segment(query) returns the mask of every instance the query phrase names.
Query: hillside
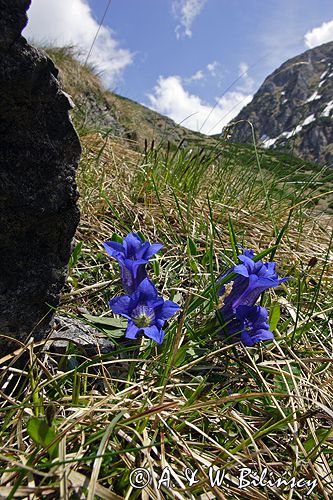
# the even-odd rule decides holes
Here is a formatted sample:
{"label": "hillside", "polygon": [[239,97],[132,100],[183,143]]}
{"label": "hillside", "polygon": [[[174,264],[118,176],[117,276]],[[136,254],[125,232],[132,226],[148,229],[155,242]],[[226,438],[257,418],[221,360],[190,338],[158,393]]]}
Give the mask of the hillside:
{"label": "hillside", "polygon": [[77,128],[83,131],[96,130],[126,139],[129,145],[134,148],[143,149],[146,141],[150,144],[154,140],[156,144],[169,141],[175,145],[184,140],[184,145],[194,142],[203,142],[208,145],[217,142],[201,133],[192,131],[176,124],[173,120],[147,108],[136,102],[112,92],[104,90],[98,77],[92,68],[83,66],[75,59],[75,52],[71,47],[65,48],[49,48],[45,49],[60,71],[60,78],[67,93],[70,94],[75,104],[75,108],[72,115]]}
{"label": "hillside", "polygon": [[333,161],[333,41],[307,51],[302,54],[287,61],[267,78],[254,96],[252,101],[245,107],[233,121],[233,123],[241,121],[233,129],[232,138],[233,142],[252,143],[251,129],[246,120],[253,124],[257,140],[261,142],[264,147],[287,150],[309,161],[332,165]]}

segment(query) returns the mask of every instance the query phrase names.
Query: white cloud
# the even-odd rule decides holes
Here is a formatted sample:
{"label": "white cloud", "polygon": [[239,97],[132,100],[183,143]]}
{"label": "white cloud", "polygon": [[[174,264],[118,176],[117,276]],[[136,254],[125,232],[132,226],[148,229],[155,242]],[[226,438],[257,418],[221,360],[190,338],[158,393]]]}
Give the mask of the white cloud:
{"label": "white cloud", "polygon": [[187,83],[192,83],[190,82],[202,80],[205,78],[204,73],[202,70],[199,70],[185,81],[187,81]]}
{"label": "white cloud", "polygon": [[184,78],[184,82],[185,84],[189,84],[195,81],[199,81],[207,80],[207,78],[213,78],[218,80],[217,86],[218,85],[219,87],[223,78],[223,74],[221,70],[221,66],[219,62],[215,61],[211,63],[207,64],[205,68],[203,70],[201,69],[188,78]]}
{"label": "white cloud", "polygon": [[238,90],[232,91],[227,93],[221,98],[216,100],[215,107],[205,102],[198,96],[191,94],[184,88],[182,80],[180,76],[175,75],[164,78],[160,77],[157,84],[154,88],[153,93],[148,94],[149,106],[157,112],[167,115],[178,123],[182,124],[188,128],[208,134],[215,134],[220,133],[223,127],[233,118],[238,114],[242,107],[251,101],[252,95],[246,94]]}
{"label": "white cloud", "polygon": [[217,74],[217,70],[219,66],[219,63],[217,61],[213,61],[213,62],[206,65],[207,69],[211,75],[215,77]]}
{"label": "white cloud", "polygon": [[249,67],[247,63],[241,62],[239,65],[239,76],[248,76],[248,71]]}
{"label": "white cloud", "polygon": [[254,80],[250,77],[248,73],[249,67],[247,63],[243,62],[242,61],[239,65],[239,70],[238,72],[241,84],[240,89],[244,92],[249,92],[247,93],[253,92],[255,84]]}
{"label": "white cloud", "polygon": [[[93,17],[91,10],[86,0],[33,0],[28,13],[29,22],[23,33],[26,37],[38,43],[46,43],[59,46],[74,45],[79,48],[81,60],[85,61],[88,53],[98,29],[99,24]],[[102,26],[89,57],[88,63],[94,64],[101,73],[102,80],[108,87],[112,87],[122,74],[123,70],[133,61],[133,55],[128,50],[120,47],[110,27]]]}
{"label": "white cloud", "polygon": [[175,17],[179,22],[175,29],[177,38],[188,37],[189,39],[192,35],[192,25],[195,19],[201,12],[207,0],[172,0],[172,10]]}
{"label": "white cloud", "polygon": [[312,48],[319,45],[329,42],[333,40],[333,20],[325,22],[320,26],[313,29],[307,32],[304,36],[304,40],[305,44],[308,48]]}

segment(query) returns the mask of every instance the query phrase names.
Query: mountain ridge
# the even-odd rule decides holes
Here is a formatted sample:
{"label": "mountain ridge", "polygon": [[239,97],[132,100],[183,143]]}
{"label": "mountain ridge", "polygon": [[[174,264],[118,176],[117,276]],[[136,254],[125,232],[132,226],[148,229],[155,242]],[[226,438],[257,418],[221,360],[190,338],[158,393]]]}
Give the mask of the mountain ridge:
{"label": "mountain ridge", "polygon": [[333,164],[333,41],[311,49],[288,60],[267,77],[254,96],[251,102],[241,110],[237,117],[230,122],[229,126],[233,125],[231,135],[231,141],[242,143],[252,143],[252,131],[248,121],[253,125],[257,142],[265,148],[285,149],[309,161],[317,162],[321,164]]}

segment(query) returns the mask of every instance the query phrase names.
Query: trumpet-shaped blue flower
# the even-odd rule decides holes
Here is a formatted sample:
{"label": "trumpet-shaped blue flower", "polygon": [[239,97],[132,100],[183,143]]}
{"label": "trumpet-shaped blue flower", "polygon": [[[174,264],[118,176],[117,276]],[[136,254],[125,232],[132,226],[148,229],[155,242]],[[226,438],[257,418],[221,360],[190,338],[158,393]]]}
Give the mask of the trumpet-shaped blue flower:
{"label": "trumpet-shaped blue flower", "polygon": [[140,282],[136,290],[129,296],[123,296],[112,299],[109,303],[111,309],[114,313],[122,315],[128,319],[128,324],[125,336],[126,338],[135,339],[139,332],[143,333],[148,337],[154,340],[158,343],[162,343],[164,336],[164,332],[162,328],[166,320],[170,318],[179,310],[179,306],[175,303],[169,300],[164,300],[158,293],[153,283],[147,277]]}
{"label": "trumpet-shaped blue flower", "polygon": [[[235,313],[239,305],[253,306],[263,292],[270,288],[276,287],[281,283],[289,279],[288,277],[284,278],[279,278],[275,270],[276,266],[275,262],[264,263],[260,261],[256,262],[253,259],[255,253],[251,250],[245,250],[244,254],[237,256],[242,263],[236,265],[225,274],[228,274],[232,271],[236,273],[236,277],[234,278],[231,293],[224,299],[224,305],[221,310],[224,320],[229,321]],[[224,293],[224,286],[219,293]]]}
{"label": "trumpet-shaped blue flower", "polygon": [[124,290],[127,294],[132,294],[140,283],[147,277],[145,266],[150,258],[164,246],[160,244],[151,244],[148,242],[143,242],[139,236],[135,233],[129,233],[123,240],[122,244],[112,241],[104,242],[104,247],[109,255],[117,260],[121,268],[121,279]]}
{"label": "trumpet-shaped blue flower", "polygon": [[235,317],[225,328],[227,334],[240,339],[245,346],[251,347],[256,343],[265,340],[270,340],[274,339],[273,333],[269,330],[268,317],[268,312],[265,308],[258,306],[253,306],[241,305],[237,307]]}
{"label": "trumpet-shaped blue flower", "polygon": [[275,287],[290,278],[279,278],[276,272],[276,263],[272,262],[264,263],[260,261],[256,262],[253,259],[255,253],[251,250],[245,250],[243,254],[238,256],[240,263],[229,269],[221,279],[232,272],[236,273],[236,277],[233,279],[232,286],[230,293],[226,294],[226,287],[221,287],[219,294],[221,295],[225,294],[223,306],[220,310],[221,315],[225,323],[224,332],[228,335],[233,335],[237,333],[243,343],[247,346],[251,346],[260,341],[274,338],[273,333],[269,331],[269,326],[267,322],[267,310],[254,304],[265,290]]}

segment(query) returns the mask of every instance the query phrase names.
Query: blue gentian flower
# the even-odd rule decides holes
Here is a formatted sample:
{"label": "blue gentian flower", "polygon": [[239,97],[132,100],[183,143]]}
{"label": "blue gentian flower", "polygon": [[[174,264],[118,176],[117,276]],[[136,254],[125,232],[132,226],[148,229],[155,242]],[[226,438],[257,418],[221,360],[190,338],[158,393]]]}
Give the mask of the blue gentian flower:
{"label": "blue gentian flower", "polygon": [[232,285],[230,293],[226,293],[227,287],[223,286],[219,291],[219,295],[226,295],[223,299],[223,305],[219,311],[225,324],[224,329],[224,333],[228,335],[238,334],[242,342],[247,346],[251,346],[260,341],[274,338],[273,333],[269,331],[269,326],[267,322],[268,313],[266,309],[255,305],[261,294],[267,289],[276,287],[281,283],[289,279],[288,277],[284,278],[279,278],[276,272],[276,262],[271,262],[265,263],[253,260],[254,254],[253,250],[245,250],[243,254],[238,256],[240,263],[231,268],[221,277],[219,281],[233,271],[236,275],[232,281]]}
{"label": "blue gentian flower", "polygon": [[253,306],[241,305],[237,307],[235,318],[228,324],[226,329],[228,334],[240,339],[245,346],[251,347],[256,343],[261,341],[274,339],[273,333],[269,330],[268,317],[268,312],[265,308],[258,306]]}
{"label": "blue gentian flower", "polygon": [[104,247],[109,255],[117,260],[121,268],[121,279],[124,290],[129,295],[133,293],[137,287],[147,276],[145,266],[150,258],[164,246],[160,244],[151,244],[148,242],[143,242],[139,236],[135,233],[129,233],[123,240],[122,244],[112,241],[104,242]]}
{"label": "blue gentian flower", "polygon": [[[264,263],[260,261],[256,262],[253,259],[255,253],[251,250],[245,250],[243,255],[237,256],[242,263],[236,265],[224,275],[234,272],[238,275],[234,278],[231,293],[225,298],[223,307],[221,310],[224,320],[229,321],[235,313],[238,306],[243,305],[253,306],[264,291],[270,288],[276,287],[281,283],[289,279],[288,277],[284,278],[279,278],[275,270],[276,266],[275,262]],[[224,286],[219,293],[224,294]]]}
{"label": "blue gentian flower", "polygon": [[147,277],[140,282],[137,288],[130,296],[126,295],[112,299],[109,303],[111,309],[114,313],[122,315],[128,319],[128,324],[125,336],[130,339],[135,339],[139,332],[143,333],[148,337],[161,344],[164,337],[164,332],[162,328],[166,320],[170,318],[179,310],[179,306],[175,303],[169,300],[164,300],[158,293],[153,283]]}

